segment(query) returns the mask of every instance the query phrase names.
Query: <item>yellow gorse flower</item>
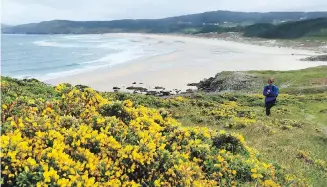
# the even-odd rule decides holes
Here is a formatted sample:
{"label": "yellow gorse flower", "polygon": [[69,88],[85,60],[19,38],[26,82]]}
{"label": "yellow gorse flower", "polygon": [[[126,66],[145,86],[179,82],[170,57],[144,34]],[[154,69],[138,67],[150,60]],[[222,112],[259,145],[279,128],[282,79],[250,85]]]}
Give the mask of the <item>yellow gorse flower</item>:
{"label": "yellow gorse flower", "polygon": [[[130,100],[120,101],[112,101],[99,93],[89,88],[79,89],[62,83],[55,88],[58,97],[47,100],[40,98],[29,98],[29,102],[33,107],[23,105],[19,109],[20,114],[10,113],[8,117],[2,120],[9,128],[1,136],[1,157],[3,168],[2,175],[12,180],[4,181],[5,185],[12,186],[19,180],[27,181],[32,179],[24,176],[34,176],[34,186],[141,186],[145,184],[149,186],[218,186],[223,180],[227,186],[242,185],[235,182],[244,174],[244,168],[238,168],[242,165],[257,168],[260,173],[253,169],[251,177],[255,179],[264,177],[265,182],[261,181],[262,185],[270,185],[276,182],[273,175],[275,171],[273,166],[260,161],[256,156],[256,152],[247,146],[242,136],[223,132],[212,131],[207,128],[191,127],[187,128],[183,127],[176,121],[161,111],[142,106],[136,105]],[[220,111],[214,111],[213,115],[229,118],[235,114],[235,109],[239,105],[235,102],[225,102]],[[226,148],[236,142],[242,151],[238,152]],[[189,102],[184,97],[176,97],[168,102]],[[1,110],[6,110],[10,105],[3,106]],[[33,106],[37,102],[37,107]]]}

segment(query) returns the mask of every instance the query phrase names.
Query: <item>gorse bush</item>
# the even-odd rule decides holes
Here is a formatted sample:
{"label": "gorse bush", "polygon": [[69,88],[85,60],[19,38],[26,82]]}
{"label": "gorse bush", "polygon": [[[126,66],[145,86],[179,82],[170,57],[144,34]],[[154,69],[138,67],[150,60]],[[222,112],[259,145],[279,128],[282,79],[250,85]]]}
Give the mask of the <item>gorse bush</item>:
{"label": "gorse bush", "polygon": [[[247,146],[242,136],[234,134],[197,127],[183,127],[175,120],[170,117],[170,113],[164,109],[153,109],[134,103],[130,100],[111,100],[102,96],[98,92],[86,87],[76,87],[66,84],[59,85],[54,89],[48,86],[40,88],[41,93],[49,93],[52,97],[43,97],[32,91],[18,92],[17,84],[5,79],[2,83],[2,111],[1,120],[2,124],[1,147],[1,181],[4,186],[166,186],[279,186],[285,181],[281,170],[270,164],[262,161],[255,150]],[[185,102],[186,98],[179,97],[165,101],[176,105]],[[215,111],[215,116],[224,117],[229,115],[228,111]],[[242,111],[242,115],[251,118],[251,113]]]}

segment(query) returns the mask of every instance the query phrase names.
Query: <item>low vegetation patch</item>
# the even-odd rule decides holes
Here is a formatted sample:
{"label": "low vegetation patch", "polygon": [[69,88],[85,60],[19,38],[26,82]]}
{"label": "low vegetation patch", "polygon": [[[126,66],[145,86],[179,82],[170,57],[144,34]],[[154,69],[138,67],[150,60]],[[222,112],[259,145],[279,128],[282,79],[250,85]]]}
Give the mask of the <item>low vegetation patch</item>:
{"label": "low vegetation patch", "polygon": [[[15,87],[17,83],[22,85],[26,83],[5,78],[2,82],[2,111],[1,160],[2,184],[6,186],[24,186],[28,185],[45,186],[139,186],[143,185],[152,186],[249,186],[256,184],[278,186],[284,183],[282,171],[273,164],[263,161],[255,150],[247,146],[242,136],[237,134],[197,127],[183,127],[164,110],[151,109],[134,103],[130,100],[119,101],[106,99],[93,89],[81,87],[77,88],[67,84],[58,85],[55,89],[45,86],[52,94],[51,98],[45,99],[31,92],[16,92],[23,87]],[[184,97],[177,97],[164,101],[169,103],[188,102]]]}
{"label": "low vegetation patch", "polygon": [[[2,76],[1,85],[2,94],[1,131],[1,181],[4,186],[122,186],[264,186],[324,186],[327,181],[326,165],[327,141],[325,112],[327,103],[327,92],[322,90],[318,92],[313,88],[304,93],[297,90],[314,86],[322,86],[315,81],[322,78],[324,69],[310,68],[302,71],[277,72],[279,77],[277,85],[285,84],[291,74],[300,75],[293,82],[298,85],[291,88],[281,86],[277,105],[272,108],[272,117],[266,117],[263,105],[263,97],[259,89],[245,93],[241,91],[220,93],[198,93],[163,98],[138,94],[98,92],[81,85],[75,87],[68,84],[64,84],[53,87],[36,80],[17,80]],[[247,71],[260,79],[276,72]]]}

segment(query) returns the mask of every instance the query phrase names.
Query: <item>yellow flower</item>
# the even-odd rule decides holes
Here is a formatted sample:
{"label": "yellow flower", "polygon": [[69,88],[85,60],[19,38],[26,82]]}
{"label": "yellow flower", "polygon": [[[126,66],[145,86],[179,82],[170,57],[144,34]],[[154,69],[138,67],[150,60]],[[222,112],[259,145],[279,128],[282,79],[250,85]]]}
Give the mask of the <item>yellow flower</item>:
{"label": "yellow flower", "polygon": [[7,105],[3,104],[2,107],[3,109],[7,109],[8,108]]}
{"label": "yellow flower", "polygon": [[160,183],[161,185],[160,180],[159,181],[158,179],[154,181],[154,185],[157,187],[161,186]]}
{"label": "yellow flower", "polygon": [[58,180],[57,183],[59,185],[62,187],[70,186],[69,185],[69,179],[62,178]]}
{"label": "yellow flower", "polygon": [[226,150],[224,149],[222,149],[218,152],[221,154],[225,154],[226,152]]}
{"label": "yellow flower", "polygon": [[281,187],[273,181],[271,180],[265,180],[264,183],[264,187]]}
{"label": "yellow flower", "polygon": [[73,174],[71,175],[75,174],[75,170],[72,168],[69,169],[70,174]]}
{"label": "yellow flower", "polygon": [[45,183],[46,182],[50,182],[51,181],[50,177],[50,173],[48,172],[44,172],[43,175]]}
{"label": "yellow flower", "polygon": [[255,179],[258,178],[258,174],[253,173],[251,176],[251,177]]}
{"label": "yellow flower", "polygon": [[105,119],[103,118],[98,118],[97,121],[98,124],[103,124],[105,121]]}
{"label": "yellow flower", "polygon": [[[30,94],[20,97],[30,104],[19,106],[14,112],[10,111],[5,122],[10,127],[1,136],[0,152],[1,164],[5,166],[1,173],[13,182],[24,170],[33,174],[40,167],[43,172],[43,181],[33,184],[38,187],[51,185],[60,186],[127,186],[141,186],[143,181],[148,181],[156,177],[151,186],[168,186],[172,183],[176,186],[212,186],[225,185],[236,186],[240,182],[236,180],[237,171],[232,169],[236,164],[239,168],[252,166],[251,177],[257,179],[259,184],[272,187],[275,173],[280,174],[272,168],[268,171],[269,165],[259,161],[255,151],[246,145],[242,136],[235,134],[198,127],[183,127],[174,119],[155,109],[133,104],[132,100],[140,101],[132,95],[124,98],[131,98],[131,100],[117,101],[115,93],[100,93],[89,88],[78,89],[68,84],[61,84],[56,87],[57,92],[53,98],[42,99]],[[226,102],[210,112],[210,115],[228,120],[232,119],[238,123],[251,124],[255,118],[248,118],[238,117],[238,110],[241,106],[236,102]],[[222,137],[228,136],[242,143],[238,145],[250,154],[245,154],[237,151],[232,153],[224,149],[219,149],[219,153],[216,152],[217,148],[213,143],[213,136]],[[151,98],[163,104],[183,105],[188,104],[179,102],[193,102],[193,98],[176,97],[168,99]],[[167,170],[153,170],[153,168],[161,164],[161,159],[169,159],[170,165],[165,166]],[[209,174],[203,171],[203,167],[214,164],[213,172]],[[112,114],[117,113],[117,116],[105,116],[101,114],[110,109]],[[150,172],[143,175],[134,176],[134,172],[141,170]],[[6,104],[2,109],[10,108],[11,104]],[[119,108],[113,107],[113,103],[117,103]],[[30,107],[31,102],[38,107]],[[266,181],[258,180],[264,176]],[[248,181],[251,186],[255,181]],[[213,106],[218,104],[208,102]],[[131,174],[134,181],[130,181]]]}
{"label": "yellow flower", "polygon": [[224,158],[219,155],[218,157],[218,161],[221,162],[225,161],[224,160]]}
{"label": "yellow flower", "polygon": [[120,177],[121,175],[122,174],[118,171],[118,173],[117,171],[115,175],[117,176],[115,177]]}
{"label": "yellow flower", "polygon": [[9,178],[11,178],[15,176],[15,175],[11,173],[7,176],[9,176]]}

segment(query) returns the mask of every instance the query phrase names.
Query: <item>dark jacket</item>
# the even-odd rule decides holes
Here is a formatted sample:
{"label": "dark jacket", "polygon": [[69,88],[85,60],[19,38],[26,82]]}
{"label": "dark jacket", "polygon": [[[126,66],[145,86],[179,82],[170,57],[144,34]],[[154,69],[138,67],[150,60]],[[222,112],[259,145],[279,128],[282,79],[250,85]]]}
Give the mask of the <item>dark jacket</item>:
{"label": "dark jacket", "polygon": [[263,95],[266,96],[265,99],[265,103],[268,103],[275,102],[278,95],[278,87],[272,84],[273,85],[266,85],[263,90]]}

